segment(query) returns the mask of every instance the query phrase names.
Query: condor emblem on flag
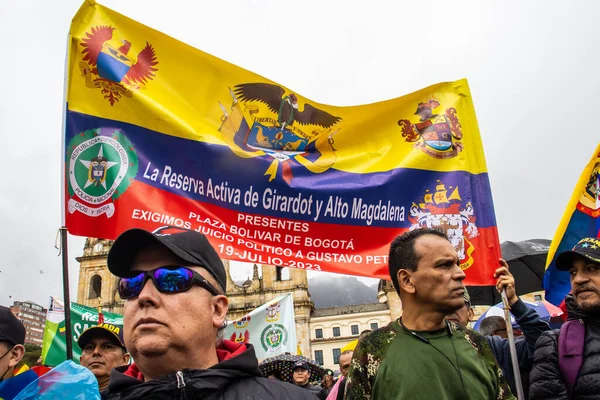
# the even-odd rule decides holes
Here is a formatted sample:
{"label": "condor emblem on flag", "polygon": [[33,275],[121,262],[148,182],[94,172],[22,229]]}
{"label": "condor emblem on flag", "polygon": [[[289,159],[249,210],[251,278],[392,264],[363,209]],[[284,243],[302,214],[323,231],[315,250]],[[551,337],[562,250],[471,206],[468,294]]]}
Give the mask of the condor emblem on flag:
{"label": "condor emblem on flag", "polygon": [[236,86],[230,92],[232,103],[229,110],[219,102],[223,114],[221,130],[230,140],[231,145],[236,147],[235,153],[244,158],[251,158],[266,155],[274,159],[265,173],[271,181],[275,179],[281,163],[281,173],[284,180],[289,183],[293,179],[291,164],[301,164],[314,173],[325,172],[336,160],[335,149],[333,145],[333,135],[338,131],[334,129],[342,119],[307,103],[301,107],[297,96],[293,93],[285,95],[285,89],[277,85],[262,83],[244,83]]}

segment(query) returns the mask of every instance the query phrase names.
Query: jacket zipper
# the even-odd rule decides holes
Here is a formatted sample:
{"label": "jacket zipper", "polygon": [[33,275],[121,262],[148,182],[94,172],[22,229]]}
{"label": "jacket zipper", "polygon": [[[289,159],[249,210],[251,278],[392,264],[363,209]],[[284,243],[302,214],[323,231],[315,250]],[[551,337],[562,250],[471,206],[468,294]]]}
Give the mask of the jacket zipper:
{"label": "jacket zipper", "polygon": [[180,388],[181,394],[180,398],[183,399],[187,399],[186,390],[185,391],[186,384],[184,380],[184,379],[182,371],[177,371],[176,375],[177,381],[177,386],[179,390]]}

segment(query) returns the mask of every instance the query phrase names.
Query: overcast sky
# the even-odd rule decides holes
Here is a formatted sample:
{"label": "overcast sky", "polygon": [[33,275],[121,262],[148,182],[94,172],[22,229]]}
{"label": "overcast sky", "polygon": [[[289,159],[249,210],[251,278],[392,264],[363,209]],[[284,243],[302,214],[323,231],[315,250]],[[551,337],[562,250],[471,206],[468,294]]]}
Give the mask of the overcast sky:
{"label": "overcast sky", "polygon": [[[501,241],[552,237],[578,177],[600,139],[600,132],[593,122],[600,84],[600,30],[597,19],[600,14],[600,1],[387,1],[260,1],[106,0],[102,4],[204,51],[269,78],[317,102],[339,106],[363,104],[398,97],[438,82],[469,78],[488,165]],[[0,213],[2,224],[0,263],[0,305],[9,305],[15,300],[33,300],[47,307],[48,295],[62,296],[61,261],[53,246],[61,215],[61,128],[65,50],[70,21],[82,3],[78,0],[0,0],[0,35],[4,39],[0,67],[0,133],[2,141],[2,167],[0,171]],[[79,266],[73,258],[82,254],[84,238],[69,236],[71,295],[75,301]]]}

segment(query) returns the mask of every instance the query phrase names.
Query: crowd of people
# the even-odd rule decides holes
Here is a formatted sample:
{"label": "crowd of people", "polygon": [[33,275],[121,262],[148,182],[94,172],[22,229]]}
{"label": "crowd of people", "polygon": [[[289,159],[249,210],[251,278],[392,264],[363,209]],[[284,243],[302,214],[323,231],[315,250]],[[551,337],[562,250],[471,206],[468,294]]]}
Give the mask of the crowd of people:
{"label": "crowd of people", "polygon": [[[77,340],[81,351],[80,363],[96,377],[98,398],[113,400],[144,399],[328,399],[514,399],[518,391],[505,322],[502,317],[489,317],[481,323],[480,333],[468,328],[473,312],[456,251],[443,232],[433,229],[418,229],[403,234],[390,243],[389,270],[393,285],[402,302],[402,316],[384,327],[361,335],[354,350],[344,351],[339,358],[340,376],[336,379],[333,371],[327,370],[320,384],[312,383],[310,366],[303,360],[293,365],[293,383],[283,382],[278,371],[262,376],[252,344],[232,342],[221,337],[228,309],[228,300],[225,295],[226,273],[218,254],[203,235],[195,231],[177,230],[150,232],[138,228],[120,234],[109,252],[107,263],[110,272],[119,277],[118,292],[125,301],[123,331],[102,323],[84,331]],[[514,279],[505,261],[500,259],[495,274],[497,291],[506,291],[511,312],[523,334],[515,340],[516,355],[525,399],[600,399],[600,240],[585,237],[572,250],[560,254],[556,260],[556,268],[570,272],[572,291],[566,300],[568,320],[559,330],[554,330],[517,296]],[[38,377],[34,370],[16,375],[15,370],[24,354],[25,328],[8,308],[0,308],[0,398],[10,400]]]}

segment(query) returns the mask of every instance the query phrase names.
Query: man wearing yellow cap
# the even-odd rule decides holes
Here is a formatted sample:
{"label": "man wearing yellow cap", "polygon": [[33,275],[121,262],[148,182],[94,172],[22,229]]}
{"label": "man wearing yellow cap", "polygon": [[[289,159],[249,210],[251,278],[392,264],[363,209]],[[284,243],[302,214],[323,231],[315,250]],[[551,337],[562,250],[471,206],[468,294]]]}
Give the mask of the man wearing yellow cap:
{"label": "man wearing yellow cap", "polygon": [[98,381],[100,392],[103,392],[108,386],[110,378],[110,373],[113,368],[129,364],[130,356],[125,347],[122,335],[122,328],[108,323],[105,323],[100,325],[91,327],[84,331],[80,336],[78,340],[78,344],[82,351],[80,358],[80,364],[90,370],[95,376]]}

